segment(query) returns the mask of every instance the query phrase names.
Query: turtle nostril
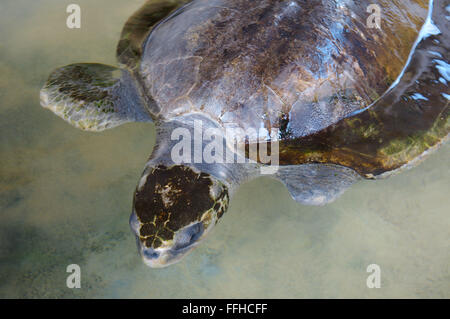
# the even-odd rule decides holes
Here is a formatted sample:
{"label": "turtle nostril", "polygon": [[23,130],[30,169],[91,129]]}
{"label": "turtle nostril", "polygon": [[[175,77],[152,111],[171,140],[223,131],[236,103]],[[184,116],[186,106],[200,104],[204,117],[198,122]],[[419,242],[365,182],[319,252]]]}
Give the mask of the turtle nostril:
{"label": "turtle nostril", "polygon": [[160,255],[160,253],[156,251],[155,250],[150,248],[147,248],[143,250],[143,254],[145,258],[150,259],[157,259]]}

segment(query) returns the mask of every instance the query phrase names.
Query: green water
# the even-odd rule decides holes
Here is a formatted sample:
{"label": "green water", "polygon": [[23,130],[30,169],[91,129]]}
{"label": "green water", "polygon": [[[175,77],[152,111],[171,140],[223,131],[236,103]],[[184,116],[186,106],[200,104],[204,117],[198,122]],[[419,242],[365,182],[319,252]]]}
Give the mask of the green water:
{"label": "green water", "polygon": [[[115,64],[115,49],[123,23],[144,2],[135,0],[0,0],[0,298],[90,297],[185,298],[255,297],[259,298],[392,297],[450,298],[450,195],[449,144],[443,147],[415,169],[383,181],[359,183],[333,204],[323,207],[307,207],[295,203],[281,184],[269,179],[259,179],[242,187],[232,202],[227,215],[205,242],[182,262],[165,269],[149,269],[141,262],[128,223],[133,192],[155,141],[154,126],[146,124],[130,124],[99,134],[80,132],[39,106],[39,90],[54,67],[76,62],[94,62]],[[75,1],[82,8],[82,26],[79,31],[66,28],[66,6]],[[77,263],[81,268],[81,289],[66,288],[66,266]],[[377,263],[381,268],[381,289],[368,289],[366,267]]]}

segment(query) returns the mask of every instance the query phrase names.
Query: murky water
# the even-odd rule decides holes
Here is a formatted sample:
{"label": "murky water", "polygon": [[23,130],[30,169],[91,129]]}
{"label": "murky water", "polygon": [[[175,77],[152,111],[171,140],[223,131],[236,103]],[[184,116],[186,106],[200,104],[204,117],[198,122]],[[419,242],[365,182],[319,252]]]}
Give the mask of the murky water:
{"label": "murky water", "polygon": [[[450,196],[449,144],[443,147],[417,168],[383,181],[359,183],[333,204],[323,207],[306,207],[295,203],[280,182],[262,178],[243,186],[233,201],[227,215],[208,239],[182,262],[166,269],[149,269],[141,261],[128,225],[133,190],[154,144],[154,126],[144,124],[131,124],[99,134],[79,132],[39,106],[39,90],[52,69],[73,62],[95,62],[115,64],[115,49],[123,23],[144,2],[135,0],[76,0],[82,9],[82,29],[69,31],[66,26],[66,6],[74,1],[56,0],[1,0],[0,7],[0,297],[93,297],[184,298],[257,297],[284,298],[323,297],[427,297],[450,298]],[[82,269],[82,289],[66,288],[66,266],[77,263]],[[375,263],[381,267],[381,289],[367,289],[367,266]]]}

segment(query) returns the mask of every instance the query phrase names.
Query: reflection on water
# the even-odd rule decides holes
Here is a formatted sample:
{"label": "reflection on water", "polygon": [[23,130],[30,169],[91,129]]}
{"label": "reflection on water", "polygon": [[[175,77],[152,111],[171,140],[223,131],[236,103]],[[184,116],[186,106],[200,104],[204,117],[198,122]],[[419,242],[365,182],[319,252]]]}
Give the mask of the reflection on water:
{"label": "reflection on water", "polygon": [[[114,52],[123,23],[143,1],[97,0],[78,0],[83,16],[81,31],[65,28],[66,6],[73,1],[47,0],[2,0],[0,4],[0,167],[0,297],[142,297],[147,298],[198,297],[450,297],[450,259],[448,246],[450,235],[449,199],[450,173],[448,163],[450,148],[447,144],[417,168],[384,181],[359,183],[333,204],[325,207],[306,207],[295,203],[280,183],[262,178],[244,186],[233,200],[227,216],[207,240],[181,263],[165,269],[148,269],[137,255],[134,239],[128,225],[133,190],[154,144],[154,126],[142,124],[131,124],[100,134],[83,133],[69,126],[39,106],[39,90],[51,70],[60,65],[82,61],[115,64]],[[82,289],[66,289],[66,266],[73,263],[81,265]],[[382,289],[366,288],[366,267],[373,263],[380,265],[382,272]]]}

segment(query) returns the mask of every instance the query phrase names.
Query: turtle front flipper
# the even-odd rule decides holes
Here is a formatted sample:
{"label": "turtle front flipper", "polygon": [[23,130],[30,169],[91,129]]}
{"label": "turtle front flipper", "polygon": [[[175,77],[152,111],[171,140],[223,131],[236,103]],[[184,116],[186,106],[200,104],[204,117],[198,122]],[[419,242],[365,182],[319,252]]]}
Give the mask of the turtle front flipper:
{"label": "turtle front flipper", "polygon": [[72,64],[56,70],[51,74],[46,84],[41,91],[41,106],[49,109],[69,123],[78,128],[89,131],[100,131],[129,122],[151,122],[152,119],[145,105],[153,102],[145,99],[141,94],[137,84],[128,71],[101,64]]}
{"label": "turtle front flipper", "polygon": [[450,95],[448,90],[450,53],[450,21],[444,0],[430,1],[430,13],[421,31],[408,62],[400,77],[386,93],[372,105],[314,134],[282,142],[280,157],[280,164],[330,163],[348,167],[353,169],[366,178],[385,177],[402,168],[410,167],[416,164],[428,154],[448,139],[450,128],[450,114],[449,105]]}
{"label": "turtle front flipper", "polygon": [[147,38],[154,27],[177,9],[191,1],[185,0],[152,0],[146,2],[134,15],[129,18],[122,31],[121,37],[117,49],[117,55],[119,62],[127,66],[128,68],[133,69],[139,65],[144,46]]}

